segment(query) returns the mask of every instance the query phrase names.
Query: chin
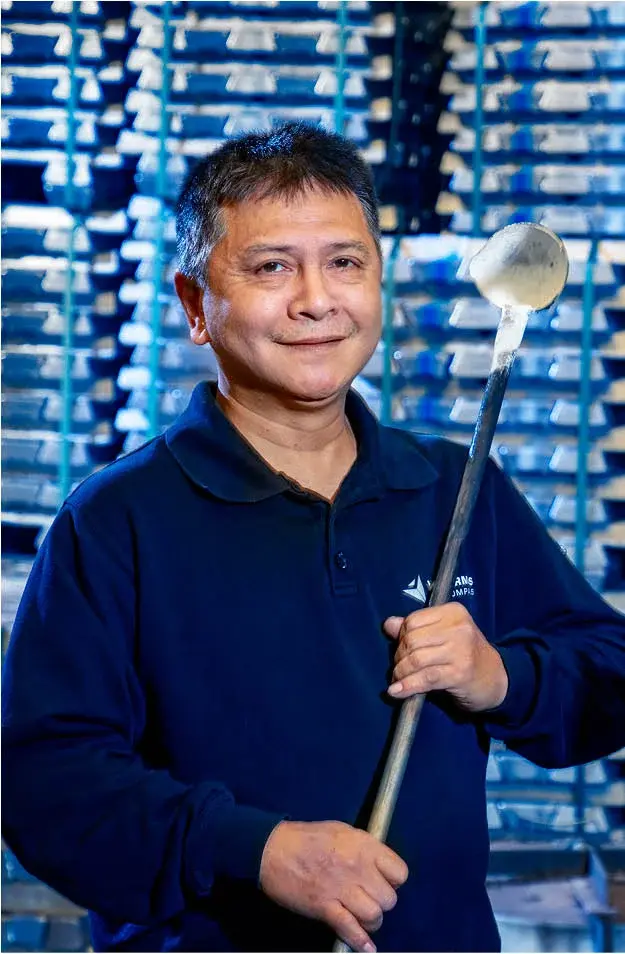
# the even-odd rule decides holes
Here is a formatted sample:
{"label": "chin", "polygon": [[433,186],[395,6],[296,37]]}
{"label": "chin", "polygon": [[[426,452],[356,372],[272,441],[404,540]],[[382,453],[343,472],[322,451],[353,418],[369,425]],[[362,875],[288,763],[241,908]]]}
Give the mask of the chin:
{"label": "chin", "polygon": [[320,364],[315,367],[298,366],[294,361],[290,368],[276,368],[276,382],[280,389],[298,399],[305,401],[328,401],[342,394],[346,393],[355,377],[359,374],[369,357],[360,355],[356,356],[352,355],[350,361],[328,361],[324,367]]}
{"label": "chin", "polygon": [[346,379],[344,375],[333,378],[324,378],[316,381],[296,380],[284,382],[282,389],[298,400],[312,402],[328,401],[347,391],[353,378]]}

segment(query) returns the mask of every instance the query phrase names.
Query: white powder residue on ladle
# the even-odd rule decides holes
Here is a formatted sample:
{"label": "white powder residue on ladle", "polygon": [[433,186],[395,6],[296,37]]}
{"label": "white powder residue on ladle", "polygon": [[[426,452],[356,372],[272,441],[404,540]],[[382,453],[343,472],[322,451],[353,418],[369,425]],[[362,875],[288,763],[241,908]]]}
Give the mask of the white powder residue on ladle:
{"label": "white powder residue on ladle", "polygon": [[511,361],[514,354],[520,346],[525,330],[531,309],[506,305],[502,310],[502,314],[497,330],[494,347],[491,371],[504,366],[507,362]]}

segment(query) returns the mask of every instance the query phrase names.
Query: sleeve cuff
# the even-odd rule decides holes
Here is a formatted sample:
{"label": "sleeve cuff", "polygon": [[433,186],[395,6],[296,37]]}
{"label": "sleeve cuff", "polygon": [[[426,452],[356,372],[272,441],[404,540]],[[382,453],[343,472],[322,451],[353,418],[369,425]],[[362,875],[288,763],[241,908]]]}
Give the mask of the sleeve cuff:
{"label": "sleeve cuff", "polygon": [[210,826],[201,826],[188,847],[189,852],[188,867],[191,886],[195,893],[202,895],[210,891],[216,874],[236,878],[257,881],[264,847],[273,829],[282,821],[286,819],[286,815],[263,811],[254,807],[235,805],[218,819],[211,819]]}
{"label": "sleeve cuff", "polygon": [[[534,707],[537,687],[537,674],[531,654],[526,648],[517,644],[510,646],[497,646],[508,676],[508,691],[502,703],[495,708],[481,713],[485,723],[502,729],[520,727],[529,717]],[[493,735],[497,736],[497,732],[493,731]]]}

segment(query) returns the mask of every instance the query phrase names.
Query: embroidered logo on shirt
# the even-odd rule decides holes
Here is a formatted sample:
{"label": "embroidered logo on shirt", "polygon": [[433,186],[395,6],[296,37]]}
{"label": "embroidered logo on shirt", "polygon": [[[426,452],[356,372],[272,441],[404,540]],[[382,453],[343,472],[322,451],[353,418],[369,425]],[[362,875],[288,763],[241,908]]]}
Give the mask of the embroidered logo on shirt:
{"label": "embroidered logo on shirt", "polygon": [[[432,581],[428,579],[424,585],[420,576],[412,580],[407,588],[403,590],[403,593],[418,602],[425,604],[427,600],[427,596],[432,586]],[[457,599],[466,596],[475,596],[474,581],[472,576],[461,575],[456,578],[450,599]]]}
{"label": "embroidered logo on shirt", "polygon": [[[424,586],[420,576],[418,576],[409,584],[408,588],[404,589],[403,593],[410,597],[418,602],[425,604],[427,597],[426,589]],[[431,580],[426,581],[427,590],[429,591],[431,584]]]}
{"label": "embroidered logo on shirt", "polygon": [[472,596],[475,594],[473,577],[461,575],[457,577],[454,584],[454,589],[451,595],[451,599],[456,599],[465,596]]}

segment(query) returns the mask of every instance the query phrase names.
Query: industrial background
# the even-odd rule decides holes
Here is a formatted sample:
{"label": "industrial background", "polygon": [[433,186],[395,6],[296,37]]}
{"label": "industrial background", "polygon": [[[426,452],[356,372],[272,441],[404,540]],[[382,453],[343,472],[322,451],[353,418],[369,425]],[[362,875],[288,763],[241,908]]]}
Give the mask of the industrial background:
{"label": "industrial background", "polygon": [[[2,0],[3,156],[2,626],[4,647],[33,557],[63,497],[88,474],[160,432],[184,407],[196,381],[215,376],[211,352],[188,344],[185,321],[173,295],[174,249],[173,202],[192,162],[236,134],[299,117],[346,133],[372,164],[381,206],[385,259],[383,340],[357,385],[384,423],[469,440],[488,370],[497,314],[463,277],[462,262],[489,234],[512,221],[540,221],[564,237],[571,261],[570,278],[557,309],[532,316],[503,407],[493,451],[572,559],[612,604],[625,609],[625,2],[398,2],[271,0],[148,2]],[[577,770],[542,770],[496,746],[488,771],[489,822],[493,846],[490,888],[506,951],[625,951],[625,751]],[[3,951],[83,951],[90,945],[85,914],[34,879],[3,849]]]}

